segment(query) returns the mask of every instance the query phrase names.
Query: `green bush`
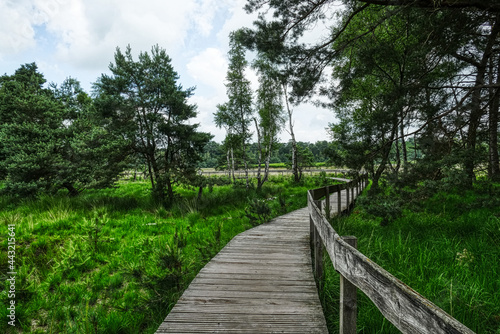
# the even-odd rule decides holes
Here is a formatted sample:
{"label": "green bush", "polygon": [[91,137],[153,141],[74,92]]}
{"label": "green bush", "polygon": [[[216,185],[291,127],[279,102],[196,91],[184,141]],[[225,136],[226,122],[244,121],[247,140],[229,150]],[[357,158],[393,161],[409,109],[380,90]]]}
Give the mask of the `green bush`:
{"label": "green bush", "polygon": [[249,221],[252,226],[256,226],[269,221],[271,216],[271,209],[269,205],[266,200],[262,199],[251,199],[248,205],[245,209],[245,215],[249,220]]}

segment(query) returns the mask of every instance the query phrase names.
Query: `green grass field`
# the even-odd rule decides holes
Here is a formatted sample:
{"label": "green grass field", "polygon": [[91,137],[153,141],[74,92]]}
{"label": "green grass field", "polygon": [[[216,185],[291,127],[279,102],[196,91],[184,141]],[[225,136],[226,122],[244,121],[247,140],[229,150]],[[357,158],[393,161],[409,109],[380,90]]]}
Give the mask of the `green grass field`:
{"label": "green grass field", "polygon": [[[205,189],[201,200],[196,200],[198,189],[177,188],[178,200],[172,208],[167,210],[151,201],[149,183],[121,181],[117,188],[86,192],[75,198],[60,196],[15,202],[8,198],[0,198],[0,241],[3,249],[7,249],[10,223],[15,225],[15,268],[17,272],[15,285],[16,327],[9,326],[6,321],[9,310],[5,307],[0,308],[0,332],[18,333],[153,333],[199,270],[229,241],[237,234],[269,218],[306,206],[306,190],[317,185],[310,177],[302,185],[294,186],[288,177],[273,177],[258,195],[254,190],[247,191],[244,187],[218,186]],[[9,285],[6,275],[9,259],[6,251],[0,253],[0,270],[3,283],[0,304],[7,305]]]}
{"label": "green grass field", "polygon": [[[178,199],[172,208],[166,209],[152,201],[148,182],[121,181],[117,188],[85,192],[74,199],[62,195],[18,202],[0,196],[0,239],[3,249],[7,249],[10,223],[14,225],[16,243],[15,264],[17,273],[15,286],[16,328],[9,326],[6,321],[0,322],[0,333],[153,333],[199,270],[235,235],[272,217],[306,206],[306,190],[324,185],[328,180],[323,177],[307,177],[301,185],[294,185],[288,177],[273,177],[261,193],[230,185],[206,187],[201,200],[197,200],[198,189],[177,188]],[[478,333],[500,334],[500,208],[498,195],[471,191],[463,194],[439,193],[428,199],[402,206],[398,217],[387,224],[364,204],[356,208],[350,216],[331,221],[338,234],[358,236],[359,250],[387,270]],[[371,301],[359,292],[358,315],[358,333],[398,333],[396,329],[384,319]],[[326,262],[325,289],[321,294],[330,332],[338,332],[339,275]],[[9,286],[7,278],[9,259],[6,251],[0,254],[0,268],[3,282],[0,303],[7,306]],[[0,316],[6,320],[9,310],[2,306]]]}
{"label": "green grass field", "polygon": [[[428,199],[416,202],[402,203],[400,216],[386,225],[381,218],[367,212],[368,201],[354,209],[353,213],[348,217],[333,219],[332,226],[341,235],[355,235],[358,239],[358,249],[365,255],[477,333],[500,334],[500,204],[498,194],[493,195],[480,191],[470,191],[463,193],[438,193]],[[384,318],[376,307],[363,293],[358,291],[358,333],[400,333],[397,329]],[[329,259],[325,255],[325,291],[320,294],[331,333],[338,333],[339,275],[333,270]]]}

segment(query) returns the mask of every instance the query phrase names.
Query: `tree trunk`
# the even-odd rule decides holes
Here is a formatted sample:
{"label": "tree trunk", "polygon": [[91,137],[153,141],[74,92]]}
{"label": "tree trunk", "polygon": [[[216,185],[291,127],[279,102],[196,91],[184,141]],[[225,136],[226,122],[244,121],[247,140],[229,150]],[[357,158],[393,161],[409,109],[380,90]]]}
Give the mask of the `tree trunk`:
{"label": "tree trunk", "polygon": [[169,206],[173,203],[174,197],[173,187],[172,182],[170,178],[171,177],[166,177],[167,196],[168,200],[168,204]]}
{"label": "tree trunk", "polygon": [[468,128],[466,145],[467,149],[467,155],[465,159],[465,171],[467,175],[467,184],[471,189],[476,176],[474,172],[476,161],[476,156],[477,130],[480,124],[480,120],[484,113],[483,109],[481,106],[482,88],[479,86],[484,85],[484,80],[487,69],[487,64],[492,53],[492,49],[500,29],[499,15],[497,15],[487,44],[480,63],[476,64],[477,72],[471,100],[471,113],[469,121],[469,128]]}
{"label": "tree trunk", "polygon": [[247,189],[249,189],[249,171],[247,158],[246,153],[246,144],[244,140],[243,145],[243,158],[245,170],[246,188]]}
{"label": "tree trunk", "polygon": [[397,118],[396,116],[393,121],[393,126],[390,138],[385,145],[383,143],[383,153],[382,160],[380,164],[376,170],[373,175],[372,185],[370,191],[371,194],[376,194],[379,190],[379,181],[385,169],[389,159],[393,141],[398,131]]}
{"label": "tree trunk", "polygon": [[266,158],[265,161],[265,167],[263,183],[267,181],[269,176],[270,162],[270,160],[272,152],[273,138],[271,137],[268,145]]}
{"label": "tree trunk", "polygon": [[79,193],[79,191],[75,188],[74,188],[73,184],[69,183],[70,182],[65,182],[63,185],[63,187],[67,189],[70,197],[74,197],[78,195]]}
{"label": "tree trunk", "polygon": [[[490,105],[489,114],[489,166],[488,170],[489,174],[489,180],[496,181],[500,180],[500,167],[498,149],[498,119],[500,103],[500,88],[495,88],[492,93],[492,101]],[[500,84],[500,57],[497,64],[497,70],[496,85]],[[492,77],[491,81],[494,79]],[[493,73],[490,75],[493,76]]]}
{"label": "tree trunk", "polygon": [[294,182],[299,182],[301,177],[301,175],[299,175],[298,164],[297,149],[297,145],[293,129],[293,122],[292,118],[293,112],[290,108],[289,105],[287,93],[287,89],[286,84],[283,84],[283,90],[285,98],[286,106],[289,118],[289,132],[291,136],[292,150],[292,173],[294,177]]}
{"label": "tree trunk", "polygon": [[231,146],[230,152],[231,150],[231,155],[232,171],[232,175],[233,183],[236,183],[235,176],[235,168],[234,151],[232,147]]}
{"label": "tree trunk", "polygon": [[[396,164],[395,171],[396,175],[398,174],[401,167],[401,151],[399,145],[399,140],[397,140],[395,141],[396,149]],[[390,161],[389,162],[390,164]]]}
{"label": "tree trunk", "polygon": [[231,179],[231,172],[230,155],[230,149],[228,149],[226,155],[227,163],[228,177],[230,181]]}
{"label": "tree trunk", "polygon": [[145,158],[146,158],[148,171],[149,176],[152,187],[151,189],[154,190],[155,188],[154,173],[153,175],[150,159],[148,155],[144,154]]}
{"label": "tree trunk", "polygon": [[257,120],[255,117],[254,120],[256,128],[257,135],[258,153],[258,161],[257,180],[257,191],[260,191],[264,182],[262,181],[261,174],[262,153],[261,138],[261,136],[260,131]]}
{"label": "tree trunk", "polygon": [[199,202],[202,198],[203,192],[203,186],[201,186],[203,185],[199,186],[199,189],[197,199]]}
{"label": "tree trunk", "polygon": [[405,175],[408,171],[408,154],[406,142],[404,134],[404,113],[405,112],[401,111],[401,118],[400,131],[401,143],[401,147],[403,158],[403,171]]}

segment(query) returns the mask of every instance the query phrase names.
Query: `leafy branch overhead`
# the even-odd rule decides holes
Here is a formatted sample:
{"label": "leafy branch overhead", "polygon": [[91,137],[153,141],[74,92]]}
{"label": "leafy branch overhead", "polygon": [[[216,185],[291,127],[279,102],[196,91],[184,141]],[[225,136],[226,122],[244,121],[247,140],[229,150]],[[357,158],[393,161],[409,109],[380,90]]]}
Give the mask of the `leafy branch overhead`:
{"label": "leafy branch overhead", "polygon": [[[240,38],[248,48],[267,55],[273,64],[282,68],[280,75],[289,79],[292,89],[291,94],[295,102],[310,99],[318,94],[324,97],[319,104],[334,109],[338,121],[328,127],[337,150],[331,153],[336,163],[355,168],[363,167],[370,171],[374,179],[373,191],[378,190],[378,180],[387,172],[408,176],[411,168],[416,179],[442,178],[444,161],[455,161],[464,178],[463,183],[470,188],[481,168],[487,168],[488,177],[492,180],[500,179],[498,144],[498,132],[500,60],[499,44],[500,24],[499,3],[495,1],[455,0],[352,0],[336,1],[326,0],[306,1],[250,0],[245,8],[249,12],[260,12],[253,29],[244,28]],[[303,37],[319,25],[325,25],[324,36],[314,38],[310,33],[305,43]],[[411,165],[409,160],[419,160]]]}

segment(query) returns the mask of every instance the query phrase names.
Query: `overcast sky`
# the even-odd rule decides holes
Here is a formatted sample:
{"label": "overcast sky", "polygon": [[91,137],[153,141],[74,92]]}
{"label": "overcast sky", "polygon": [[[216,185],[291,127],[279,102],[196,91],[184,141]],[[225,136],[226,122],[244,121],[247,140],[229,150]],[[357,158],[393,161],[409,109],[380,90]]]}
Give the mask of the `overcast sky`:
{"label": "overcast sky", "polygon": [[[191,102],[198,104],[198,119],[202,130],[213,134],[218,143],[224,139],[224,130],[217,129],[213,123],[213,114],[216,110],[216,105],[227,101],[224,83],[227,69],[228,34],[243,26],[251,27],[255,17],[242,10],[246,0],[12,0],[0,0],[0,74],[12,74],[22,64],[36,62],[48,82],[61,83],[69,76],[78,79],[86,91],[90,92],[92,83],[103,73],[109,73],[108,68],[117,46],[124,50],[129,43],[135,56],[141,51],[150,51],[152,46],[156,44],[165,49],[171,58],[174,68],[180,76],[180,83],[185,87],[197,87]],[[335,119],[331,111],[306,104],[294,108],[296,140],[312,142],[329,139],[325,127]],[[248,77],[256,89],[257,77],[249,70]],[[289,134],[284,131],[281,135],[281,141],[289,141]]]}

